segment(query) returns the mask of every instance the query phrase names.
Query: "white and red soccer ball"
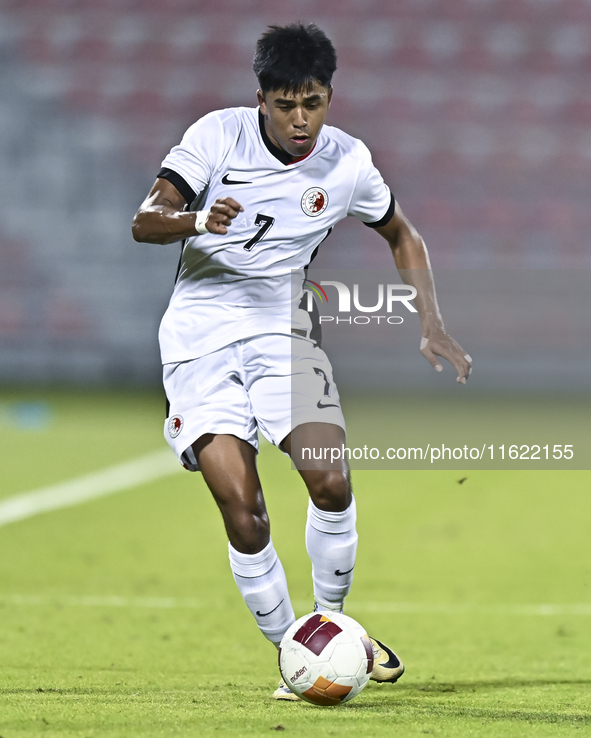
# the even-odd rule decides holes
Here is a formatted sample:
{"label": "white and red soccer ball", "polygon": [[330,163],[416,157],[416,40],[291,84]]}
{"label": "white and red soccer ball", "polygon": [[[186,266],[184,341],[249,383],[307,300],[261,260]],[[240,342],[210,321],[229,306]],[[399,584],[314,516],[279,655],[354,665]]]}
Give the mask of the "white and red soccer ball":
{"label": "white and red soccer ball", "polygon": [[351,700],[363,690],[369,680],[374,660],[372,645],[364,628],[353,619],[340,613],[313,613],[300,618],[289,628],[280,644],[279,665],[282,676],[289,688],[302,699],[317,705],[332,706]]}

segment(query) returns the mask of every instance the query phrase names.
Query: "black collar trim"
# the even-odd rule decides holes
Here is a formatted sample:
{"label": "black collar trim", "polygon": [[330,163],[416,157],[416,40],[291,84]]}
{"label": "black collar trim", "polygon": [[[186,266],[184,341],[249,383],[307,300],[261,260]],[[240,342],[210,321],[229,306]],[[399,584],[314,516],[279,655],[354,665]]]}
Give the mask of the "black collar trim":
{"label": "black collar trim", "polygon": [[294,158],[289,153],[278,147],[270,140],[265,128],[265,119],[259,107],[258,114],[260,131],[263,141],[269,152],[283,164],[288,165],[294,163]]}

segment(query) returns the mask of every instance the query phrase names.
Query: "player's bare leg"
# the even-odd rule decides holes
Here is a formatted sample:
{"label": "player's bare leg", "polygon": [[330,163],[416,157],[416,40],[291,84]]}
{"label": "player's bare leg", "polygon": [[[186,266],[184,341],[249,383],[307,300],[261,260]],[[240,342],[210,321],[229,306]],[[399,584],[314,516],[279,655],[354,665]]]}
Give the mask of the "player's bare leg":
{"label": "player's bare leg", "polygon": [[270,539],[270,527],[264,499],[256,466],[256,451],[250,444],[232,435],[222,435],[206,434],[193,444],[193,449],[206,482],[220,510],[229,539],[229,555],[232,571],[237,585],[260,630],[267,639],[277,645],[287,629],[295,620],[283,568]]}
{"label": "player's bare leg", "polygon": [[259,552],[269,543],[270,533],[270,526],[260,481],[256,467],[256,452],[252,445],[232,435],[218,434],[204,434],[192,445],[205,481],[209,488],[220,510],[229,540],[234,549],[242,553],[251,554]]}

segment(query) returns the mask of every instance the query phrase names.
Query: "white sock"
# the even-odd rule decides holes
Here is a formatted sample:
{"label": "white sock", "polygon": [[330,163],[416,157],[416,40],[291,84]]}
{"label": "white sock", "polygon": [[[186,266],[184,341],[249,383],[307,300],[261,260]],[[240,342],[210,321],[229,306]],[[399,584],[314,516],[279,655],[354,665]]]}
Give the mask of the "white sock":
{"label": "white sock", "polygon": [[295,617],[289,596],[284,570],[271,541],[262,551],[255,554],[244,554],[237,551],[229,544],[229,557],[234,578],[241,594],[264,636],[276,645],[278,645],[286,631],[295,620]]}
{"label": "white sock", "polygon": [[319,509],[309,500],[306,530],[306,547],[311,560],[315,601],[317,610],[329,610],[342,612],[344,600],[350,589],[352,583],[358,538],[355,527],[356,517],[356,507],[354,497],[348,509],[341,512],[327,512]]}

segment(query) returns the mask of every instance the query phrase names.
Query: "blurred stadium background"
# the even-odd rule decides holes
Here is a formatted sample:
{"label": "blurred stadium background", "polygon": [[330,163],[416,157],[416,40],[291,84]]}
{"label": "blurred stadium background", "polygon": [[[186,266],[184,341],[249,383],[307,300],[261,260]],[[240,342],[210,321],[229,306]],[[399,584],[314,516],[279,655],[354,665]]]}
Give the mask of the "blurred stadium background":
{"label": "blurred stadium background", "polygon": [[[156,383],[160,375],[155,332],[172,287],[179,248],[134,244],[130,234],[130,220],[151,184],[163,157],[192,121],[213,108],[255,104],[256,81],[250,65],[255,41],[268,24],[301,20],[317,22],[334,41],[339,57],[330,122],[364,139],[405,210],[429,243],[435,268],[589,268],[591,129],[591,1],[579,0],[266,0],[0,0],[0,145],[2,209],[0,215],[0,382]],[[358,223],[346,222],[326,244],[317,265],[378,269],[392,265],[382,243]]]}

